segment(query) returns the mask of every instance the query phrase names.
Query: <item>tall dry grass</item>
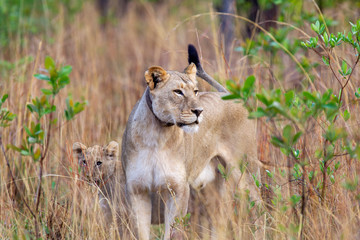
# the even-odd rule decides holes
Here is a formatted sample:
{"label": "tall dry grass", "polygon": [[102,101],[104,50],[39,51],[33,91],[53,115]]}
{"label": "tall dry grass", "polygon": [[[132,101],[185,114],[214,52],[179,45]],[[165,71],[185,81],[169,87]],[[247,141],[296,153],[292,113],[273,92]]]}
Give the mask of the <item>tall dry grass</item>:
{"label": "tall dry grass", "polygon": [[[16,39],[0,54],[1,58],[15,63],[28,55],[32,58],[1,77],[0,94],[9,93],[8,107],[18,116],[11,126],[2,132],[4,144],[20,145],[24,133],[23,126],[29,122],[31,117],[26,110],[26,104],[30,98],[38,95],[44,83],[31,77],[41,66],[46,55],[52,56],[57,62],[72,65],[71,83],[61,95],[56,105],[63,110],[66,96],[71,93],[75,99],[86,99],[89,103],[85,111],[76,117],[75,121],[65,124],[61,115],[52,136],[51,149],[45,163],[41,212],[41,230],[43,238],[60,239],[107,239],[116,237],[115,228],[108,229],[100,223],[102,218],[97,199],[96,189],[80,179],[76,160],[72,156],[71,147],[73,142],[80,141],[88,145],[105,144],[112,140],[120,142],[124,127],[131,110],[146,88],[142,73],[152,65],[161,65],[167,69],[182,70],[187,66],[187,43],[196,43],[201,54],[204,68],[223,82],[227,78],[243,79],[250,74],[255,74],[259,83],[266,85],[271,81],[268,59],[261,59],[266,64],[260,64],[234,52],[228,61],[224,61],[218,24],[219,18],[205,2],[181,8],[175,8],[177,1],[161,4],[131,3],[125,15],[114,24],[109,24],[105,29],[100,23],[98,14],[92,2],[86,3],[82,11],[69,23],[64,9],[55,19],[49,19],[56,27],[56,31],[47,30],[45,35],[28,36],[23,39]],[[341,156],[337,159],[343,163],[338,176],[345,176],[328,187],[327,203],[323,204],[315,197],[309,197],[304,228],[304,239],[353,239],[360,238],[359,200],[355,198],[356,193],[349,192],[342,187],[343,178],[355,178],[360,172],[359,162],[346,156]],[[0,239],[23,238],[32,238],[34,233],[32,217],[25,207],[11,182],[4,158],[0,155]],[[265,229],[264,238],[275,239],[299,238],[294,222],[301,217],[295,210],[274,206],[272,210],[266,210],[263,225]],[[224,239],[241,239],[252,237],[253,221],[248,218],[249,213],[244,202],[230,200],[219,205],[231,221],[224,220],[224,235],[218,236]],[[31,160],[8,149],[6,153],[11,161],[11,169],[15,173],[19,189],[29,203],[33,205],[37,184],[37,168]],[[208,238],[212,229],[204,216],[203,203],[206,199],[199,198],[195,202],[192,219],[186,233],[189,239]],[[259,157],[261,161],[270,162],[277,166],[284,166],[286,161],[282,154],[269,143],[269,135],[266,125],[258,122]],[[275,71],[282,70],[287,74],[281,75],[283,88],[292,88],[299,81],[294,62],[287,55],[283,54],[286,64],[271,70]],[[277,167],[272,167],[271,171],[277,173],[276,182],[270,182],[263,169],[263,181],[281,186],[281,196],[286,199],[299,188],[280,175]],[[320,91],[335,86],[335,81],[330,72],[320,67],[314,72],[316,89]],[[353,138],[359,138],[359,103],[347,105],[353,117],[344,125],[353,134]],[[349,102],[349,96],[360,83],[360,74],[357,70],[345,95],[345,101]],[[321,130],[316,129],[306,151],[311,151],[321,138]],[[161,226],[154,226],[152,230],[153,239],[159,238],[162,232]],[[345,24],[345,15],[338,12],[328,12],[341,22]],[[239,30],[233,43],[236,47],[244,39]],[[238,19],[236,23],[236,29],[244,29],[244,22]],[[339,56],[348,55],[345,49],[338,52]],[[352,9],[344,7],[343,12],[351,13]],[[309,55],[313,61],[319,61],[318,57]],[[298,31],[293,37],[304,37]],[[194,15],[203,12],[211,12],[200,16]],[[309,32],[309,26],[305,25],[304,30]],[[340,24],[340,31],[344,25]],[[276,86],[281,83],[275,81]]]}

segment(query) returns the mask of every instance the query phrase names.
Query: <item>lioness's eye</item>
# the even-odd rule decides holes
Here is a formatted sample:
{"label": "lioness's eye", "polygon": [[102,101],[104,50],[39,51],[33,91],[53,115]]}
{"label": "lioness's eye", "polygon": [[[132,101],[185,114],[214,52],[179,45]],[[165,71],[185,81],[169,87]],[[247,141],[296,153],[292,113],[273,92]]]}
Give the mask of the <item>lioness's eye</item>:
{"label": "lioness's eye", "polygon": [[97,161],[96,165],[99,166],[103,163],[101,161]]}
{"label": "lioness's eye", "polygon": [[199,91],[200,90],[194,90],[195,95],[197,96]]}
{"label": "lioness's eye", "polygon": [[178,89],[177,89],[172,92],[177,93],[175,94],[179,95],[183,96],[184,95],[182,91]]}

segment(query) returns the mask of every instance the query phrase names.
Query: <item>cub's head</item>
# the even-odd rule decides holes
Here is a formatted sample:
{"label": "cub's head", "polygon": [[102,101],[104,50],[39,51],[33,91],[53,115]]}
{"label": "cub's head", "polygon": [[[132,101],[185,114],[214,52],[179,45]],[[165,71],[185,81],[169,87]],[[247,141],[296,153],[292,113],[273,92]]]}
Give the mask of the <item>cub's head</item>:
{"label": "cub's head", "polygon": [[116,161],[118,160],[119,152],[119,144],[112,140],[109,144],[104,147],[97,145],[90,147],[86,147],[84,144],[77,142],[73,144],[73,155],[78,161],[79,166],[81,170],[82,175],[90,181],[92,181],[99,185],[101,182],[105,182],[113,175],[115,171]]}
{"label": "cub's head", "polygon": [[173,123],[187,132],[196,132],[198,129],[198,125],[201,121],[203,108],[200,104],[199,100],[196,76],[196,66],[192,63],[185,69],[184,74],[176,71],[166,71],[162,68],[158,66],[150,67],[145,73],[145,79],[150,91],[153,111],[157,118],[166,123]]}

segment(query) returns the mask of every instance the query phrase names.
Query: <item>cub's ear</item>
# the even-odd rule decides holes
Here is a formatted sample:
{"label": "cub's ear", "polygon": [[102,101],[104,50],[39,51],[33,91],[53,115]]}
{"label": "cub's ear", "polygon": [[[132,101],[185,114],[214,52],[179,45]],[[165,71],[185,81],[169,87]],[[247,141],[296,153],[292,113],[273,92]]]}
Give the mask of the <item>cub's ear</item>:
{"label": "cub's ear", "polygon": [[155,88],[156,88],[157,84],[161,82],[165,82],[169,79],[169,75],[162,67],[158,66],[152,66],[154,67],[150,67],[145,73],[145,79],[151,91],[152,90]]}
{"label": "cub's ear", "polygon": [[197,70],[196,65],[194,63],[190,63],[186,69],[184,71],[192,80],[196,80],[196,76]]}
{"label": "cub's ear", "polygon": [[83,158],[84,158],[84,154],[83,152],[88,148],[85,145],[79,142],[75,142],[73,145],[72,149],[73,151],[73,155],[78,161]]}
{"label": "cub's ear", "polygon": [[107,157],[109,157],[113,160],[117,160],[119,155],[119,144],[117,142],[113,141],[111,141],[105,148],[105,153]]}

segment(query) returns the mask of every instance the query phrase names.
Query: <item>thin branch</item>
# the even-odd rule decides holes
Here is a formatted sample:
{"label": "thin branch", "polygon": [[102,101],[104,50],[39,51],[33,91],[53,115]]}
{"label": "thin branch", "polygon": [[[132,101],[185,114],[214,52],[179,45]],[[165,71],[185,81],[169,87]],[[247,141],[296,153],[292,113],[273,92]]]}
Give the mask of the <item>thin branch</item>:
{"label": "thin branch", "polygon": [[314,48],[311,49],[318,55],[318,56],[322,58],[323,56],[321,53]]}
{"label": "thin branch", "polygon": [[358,63],[360,59],[360,53],[358,57],[357,58],[357,59],[352,68],[352,70],[346,82],[342,88],[342,90],[339,97],[339,102],[341,102],[343,94],[343,91],[349,82],[351,78],[353,73],[355,70],[355,68]]}
{"label": "thin branch", "polygon": [[[303,170],[302,178],[303,182],[302,189],[302,198],[301,215],[302,215],[301,220],[301,226],[300,235],[300,239],[303,239],[303,233],[305,218],[306,200],[306,180],[307,174],[306,169],[306,165],[301,165]],[[306,136],[305,134],[303,145],[303,158],[304,156],[303,162],[305,162],[306,139],[307,141]]]}
{"label": "thin branch", "polygon": [[[323,206],[325,202],[326,188],[327,173],[328,161],[323,161],[324,163],[322,175],[322,183],[321,200],[322,200],[321,205]],[[324,156],[323,160],[324,159],[327,157],[327,153],[326,148],[328,142],[329,144],[329,140],[326,139],[323,146]]]}
{"label": "thin branch", "polygon": [[[39,172],[38,181],[39,181],[37,190],[36,199],[36,212],[38,212],[39,204],[40,204],[41,190],[43,170],[43,166],[44,160],[47,154],[49,147],[50,139],[51,135],[50,133],[52,124],[53,116],[53,112],[51,112],[50,115],[47,135],[46,140],[46,145],[44,149],[43,150],[40,160]],[[53,106],[54,102],[54,98],[52,98],[51,106]]]}
{"label": "thin branch", "polygon": [[336,79],[339,83],[342,89],[343,89],[343,86],[340,79],[338,77],[333,68],[331,64],[331,60],[330,55],[328,55],[329,61],[329,66],[332,72]]}
{"label": "thin branch", "polygon": [[[346,83],[342,86],[339,98],[339,104],[341,103],[343,94],[345,88],[349,82],[351,78],[353,73],[355,70],[355,68],[358,63],[360,59],[360,53],[352,68],[352,70],[348,78],[347,79]],[[337,119],[338,119],[337,116],[336,116],[333,121],[334,124]]]}

